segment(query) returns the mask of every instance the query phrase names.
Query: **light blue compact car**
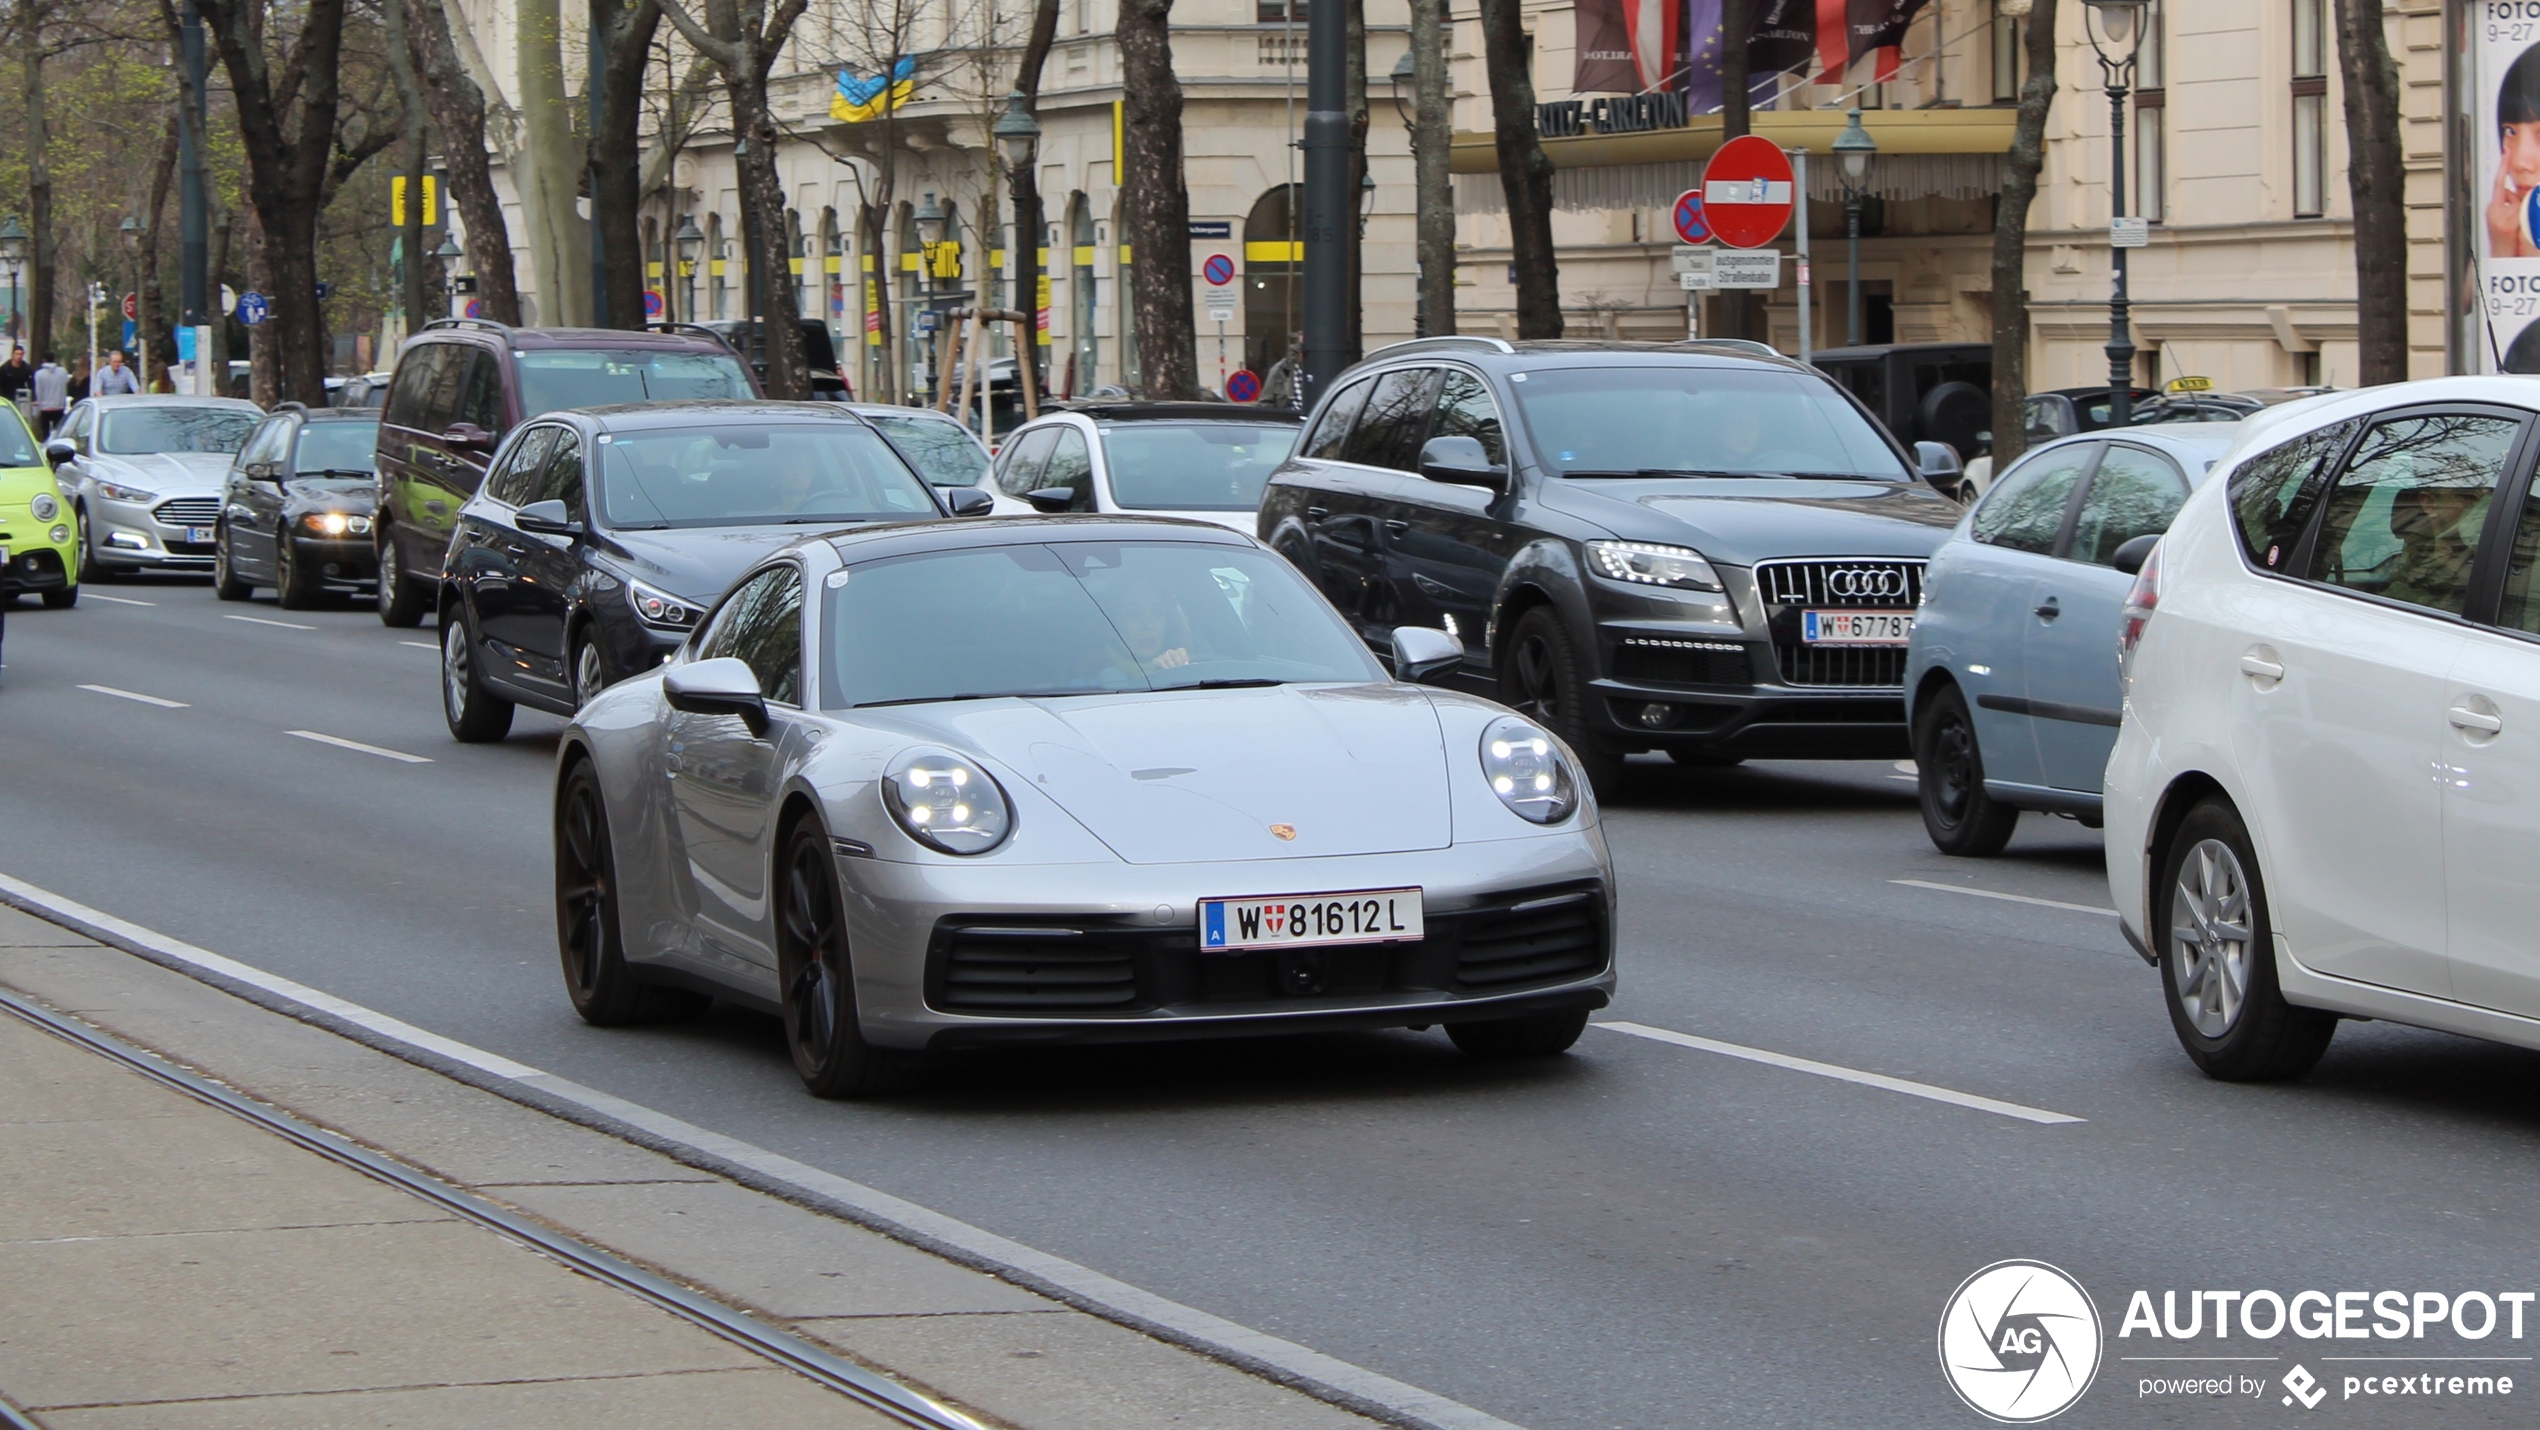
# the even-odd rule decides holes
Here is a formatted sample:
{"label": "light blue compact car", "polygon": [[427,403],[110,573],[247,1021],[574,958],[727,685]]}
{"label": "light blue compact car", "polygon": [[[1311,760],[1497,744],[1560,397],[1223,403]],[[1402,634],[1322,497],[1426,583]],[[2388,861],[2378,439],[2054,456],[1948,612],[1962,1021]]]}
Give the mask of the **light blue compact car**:
{"label": "light blue compact car", "polygon": [[1930,560],[1905,672],[1922,816],[1933,843],[1948,855],[1989,856],[2004,848],[2023,809],[2064,814],[2097,828],[2104,770],[2120,724],[2118,629],[2122,604],[2154,541],[2237,435],[2239,422],[2130,428],[2065,437],[2036,447],[1997,480]]}

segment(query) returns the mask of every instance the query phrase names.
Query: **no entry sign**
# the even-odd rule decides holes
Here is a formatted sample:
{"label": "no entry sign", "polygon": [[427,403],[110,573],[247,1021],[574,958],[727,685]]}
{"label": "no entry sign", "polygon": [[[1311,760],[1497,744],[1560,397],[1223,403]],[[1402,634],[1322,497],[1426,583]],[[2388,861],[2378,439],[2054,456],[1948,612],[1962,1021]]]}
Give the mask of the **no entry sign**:
{"label": "no entry sign", "polygon": [[1673,226],[1680,242],[1689,245],[1708,244],[1715,236],[1707,218],[1704,196],[1700,190],[1689,190],[1680,195],[1673,208]]}
{"label": "no entry sign", "polygon": [[1701,192],[1709,225],[1720,242],[1736,249],[1760,248],[1776,240],[1790,221],[1794,199],[1793,171],[1786,155],[1776,144],[1751,134],[1729,140],[1707,163]]}

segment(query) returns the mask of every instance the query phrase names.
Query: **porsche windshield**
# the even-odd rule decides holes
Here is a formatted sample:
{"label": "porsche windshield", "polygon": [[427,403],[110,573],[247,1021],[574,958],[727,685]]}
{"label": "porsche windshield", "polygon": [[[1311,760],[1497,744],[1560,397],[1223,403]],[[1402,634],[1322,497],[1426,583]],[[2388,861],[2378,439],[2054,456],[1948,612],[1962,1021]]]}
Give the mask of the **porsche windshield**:
{"label": "porsche windshield", "polygon": [[1089,542],[982,547],[871,561],[828,577],[823,705],[842,708],[1005,696],[1056,696],[1295,683],[1370,682],[1386,678],[1365,647],[1285,560],[1263,550],[1212,543]]}
{"label": "porsche windshield", "polygon": [[1794,370],[1679,364],[1534,370],[1510,385],[1542,464],[1569,478],[1705,476],[1740,477],[1840,477],[1908,481],[1912,475],[1868,420],[1825,379]]}

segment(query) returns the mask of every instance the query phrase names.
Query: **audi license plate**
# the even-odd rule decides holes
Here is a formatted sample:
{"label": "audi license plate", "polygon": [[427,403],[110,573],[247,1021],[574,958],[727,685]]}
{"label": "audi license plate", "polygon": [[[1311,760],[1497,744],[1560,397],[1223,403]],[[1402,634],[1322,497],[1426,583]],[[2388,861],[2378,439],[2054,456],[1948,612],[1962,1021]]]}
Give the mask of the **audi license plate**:
{"label": "audi license plate", "polygon": [[1223,952],[1243,949],[1422,940],[1423,936],[1423,889],[1415,887],[1251,898],[1206,899],[1198,904],[1202,952]]}
{"label": "audi license plate", "polygon": [[216,540],[216,529],[212,527],[188,527],[185,539],[190,543],[209,543]]}
{"label": "audi license plate", "polygon": [[1802,612],[1802,641],[1812,645],[1899,646],[1909,643],[1916,618],[1912,612],[1848,611],[1810,611]]}

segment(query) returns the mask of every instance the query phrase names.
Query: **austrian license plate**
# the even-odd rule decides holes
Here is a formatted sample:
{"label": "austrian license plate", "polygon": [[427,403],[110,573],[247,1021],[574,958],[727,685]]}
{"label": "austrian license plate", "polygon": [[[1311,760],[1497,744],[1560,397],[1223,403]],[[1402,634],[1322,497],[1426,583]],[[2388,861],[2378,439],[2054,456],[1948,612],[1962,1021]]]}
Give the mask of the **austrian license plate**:
{"label": "austrian license plate", "polygon": [[208,543],[216,540],[216,529],[212,527],[188,527],[185,539],[191,543]]}
{"label": "austrian license plate", "polygon": [[1817,645],[1901,646],[1909,643],[1916,617],[1910,612],[1846,611],[1809,611],[1802,612],[1802,643]]}
{"label": "austrian license plate", "polygon": [[1202,900],[1199,906],[1200,941],[1203,953],[1244,949],[1419,940],[1423,938],[1423,890],[1409,888]]}

